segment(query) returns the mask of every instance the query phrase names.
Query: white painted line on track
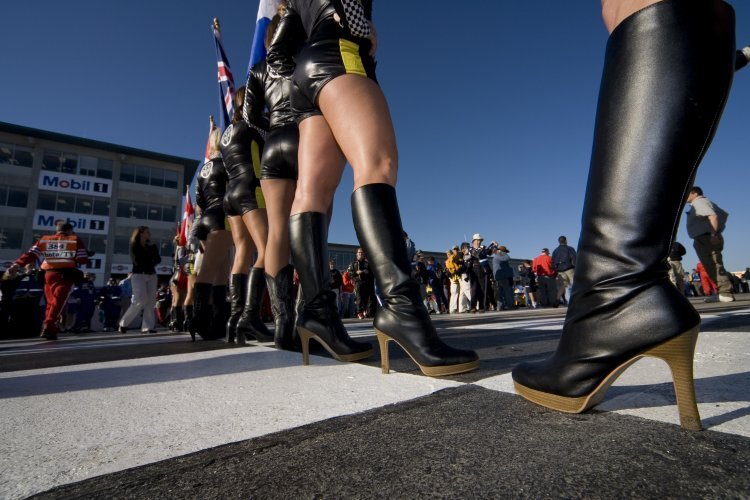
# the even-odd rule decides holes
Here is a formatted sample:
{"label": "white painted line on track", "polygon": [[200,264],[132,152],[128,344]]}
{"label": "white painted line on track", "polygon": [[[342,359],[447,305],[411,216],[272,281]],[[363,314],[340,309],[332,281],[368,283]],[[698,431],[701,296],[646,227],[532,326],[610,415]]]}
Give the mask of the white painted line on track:
{"label": "white painted line on track", "polygon": [[0,419],[3,423],[4,436],[0,443],[0,498],[18,498],[71,482],[315,422],[426,396],[438,390],[462,385],[453,381],[395,373],[383,376],[379,368],[314,356],[310,366],[302,366],[299,354],[258,346],[252,349],[223,350],[5,373],[0,373]]}

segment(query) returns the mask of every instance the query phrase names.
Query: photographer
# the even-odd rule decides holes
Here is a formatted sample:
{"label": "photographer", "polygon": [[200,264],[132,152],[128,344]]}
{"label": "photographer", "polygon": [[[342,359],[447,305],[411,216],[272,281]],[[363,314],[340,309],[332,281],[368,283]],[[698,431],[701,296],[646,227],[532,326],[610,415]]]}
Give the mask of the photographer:
{"label": "photographer", "polygon": [[44,283],[44,292],[47,305],[41,336],[49,340],[56,340],[59,329],[58,320],[67,299],[73,286],[83,281],[83,273],[76,267],[88,263],[89,255],[82,240],[73,231],[73,227],[70,223],[58,222],[55,234],[44,236],[32,246],[30,250],[21,255],[10,268],[16,270],[21,267],[39,260],[43,260],[41,267],[45,272]]}
{"label": "photographer", "polygon": [[487,295],[491,292],[490,287],[490,280],[491,270],[488,257],[494,252],[497,243],[493,242],[489,247],[482,246],[483,238],[479,233],[473,234],[471,247],[468,249],[469,257],[467,258],[465,253],[465,259],[470,277],[471,287],[471,309],[480,312],[485,312],[487,305]]}

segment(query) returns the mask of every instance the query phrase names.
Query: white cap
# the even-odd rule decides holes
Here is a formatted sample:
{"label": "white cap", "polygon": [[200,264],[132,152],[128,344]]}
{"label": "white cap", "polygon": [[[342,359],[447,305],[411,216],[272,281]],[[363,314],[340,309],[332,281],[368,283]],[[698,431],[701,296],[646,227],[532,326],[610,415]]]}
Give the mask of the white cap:
{"label": "white cap", "polygon": [[472,241],[477,240],[482,240],[484,239],[481,234],[477,233],[475,233],[472,237]]}

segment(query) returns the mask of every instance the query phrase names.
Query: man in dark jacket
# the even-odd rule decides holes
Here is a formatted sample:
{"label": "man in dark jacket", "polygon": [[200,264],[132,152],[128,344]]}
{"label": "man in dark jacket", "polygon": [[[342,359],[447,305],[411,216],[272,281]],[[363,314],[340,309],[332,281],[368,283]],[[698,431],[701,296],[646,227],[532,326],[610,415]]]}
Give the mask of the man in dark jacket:
{"label": "man in dark jacket", "polygon": [[360,319],[367,317],[372,317],[374,314],[374,277],[370,269],[369,263],[365,257],[364,252],[362,248],[358,248],[356,254],[356,258],[349,266],[348,271],[355,283],[355,297],[357,308],[357,314]]}
{"label": "man in dark jacket", "polygon": [[552,259],[555,270],[557,273],[557,301],[567,303],[565,296],[566,291],[572,286],[575,264],[576,266],[576,251],[571,247],[567,245],[567,240],[565,236],[560,236],[558,239],[559,246],[552,252]]}

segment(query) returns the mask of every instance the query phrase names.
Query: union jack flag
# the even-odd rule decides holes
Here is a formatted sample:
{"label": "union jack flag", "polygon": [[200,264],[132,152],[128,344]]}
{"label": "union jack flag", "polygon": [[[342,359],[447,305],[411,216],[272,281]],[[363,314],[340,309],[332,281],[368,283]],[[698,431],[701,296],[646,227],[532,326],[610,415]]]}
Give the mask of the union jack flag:
{"label": "union jack flag", "polygon": [[234,88],[234,80],[227,57],[222,44],[220,27],[218,18],[214,18],[213,29],[216,51],[218,72],[217,74],[219,86],[220,100],[223,104],[219,116],[219,124],[222,132],[226,128],[231,121],[235,109],[233,100]]}

